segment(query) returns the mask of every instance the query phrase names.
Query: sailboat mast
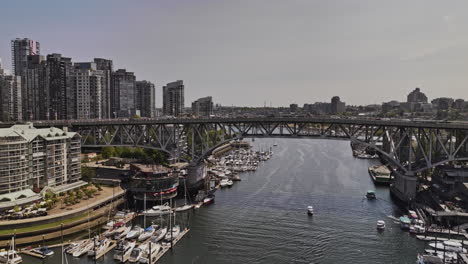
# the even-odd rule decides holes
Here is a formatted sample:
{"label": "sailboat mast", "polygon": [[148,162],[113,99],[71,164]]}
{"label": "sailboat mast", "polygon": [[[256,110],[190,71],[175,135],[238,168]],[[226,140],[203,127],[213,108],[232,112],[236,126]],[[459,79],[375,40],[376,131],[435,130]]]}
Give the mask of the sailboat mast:
{"label": "sailboat mast", "polygon": [[[146,191],[144,194],[144,211],[146,211]],[[146,228],[146,214],[144,214],[144,228]]]}

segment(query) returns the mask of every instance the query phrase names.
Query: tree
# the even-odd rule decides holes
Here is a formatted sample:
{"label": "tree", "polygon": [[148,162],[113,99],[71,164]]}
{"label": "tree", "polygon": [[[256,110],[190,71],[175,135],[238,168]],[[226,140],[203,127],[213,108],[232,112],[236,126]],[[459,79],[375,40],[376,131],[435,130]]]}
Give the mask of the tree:
{"label": "tree", "polygon": [[108,147],[103,147],[102,150],[101,154],[103,158],[107,158],[105,159],[116,156],[116,151],[114,147],[110,146]]}
{"label": "tree", "polygon": [[82,166],[81,171],[82,176],[82,180],[89,182],[96,176],[96,172],[94,168],[91,168],[86,166]]}

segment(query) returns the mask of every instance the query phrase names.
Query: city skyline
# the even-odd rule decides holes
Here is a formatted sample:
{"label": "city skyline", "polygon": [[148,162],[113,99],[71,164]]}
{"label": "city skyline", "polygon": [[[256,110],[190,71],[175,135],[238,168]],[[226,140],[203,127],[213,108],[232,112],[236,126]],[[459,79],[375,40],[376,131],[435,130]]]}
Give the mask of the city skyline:
{"label": "city skyline", "polygon": [[89,61],[95,57],[113,59],[116,69],[123,68],[136,73],[138,78],[152,81],[157,87],[157,108],[161,107],[161,87],[170,81],[183,79],[187,85],[187,104],[203,96],[213,96],[215,102],[224,105],[262,106],[266,102],[275,106],[284,106],[294,102],[300,104],[317,101],[328,101],[333,95],[338,95],[349,104],[367,104],[404,99],[403,95],[419,86],[431,98],[446,96],[463,99],[468,82],[464,76],[468,54],[467,19],[462,12],[468,4],[458,0],[448,5],[434,1],[378,3],[367,1],[350,1],[343,6],[339,1],[316,2],[298,1],[283,3],[278,1],[230,2],[198,1],[194,3],[187,1],[157,2],[141,1],[138,6],[124,1],[110,5],[107,0],[96,3],[92,2],[66,3],[46,1],[37,6],[35,11],[21,3],[9,2],[2,4],[5,11],[1,22],[18,21],[0,30],[1,36],[7,41],[0,44],[0,54],[7,68],[11,71],[10,38],[27,37],[41,42],[41,54],[57,52],[78,61]]}

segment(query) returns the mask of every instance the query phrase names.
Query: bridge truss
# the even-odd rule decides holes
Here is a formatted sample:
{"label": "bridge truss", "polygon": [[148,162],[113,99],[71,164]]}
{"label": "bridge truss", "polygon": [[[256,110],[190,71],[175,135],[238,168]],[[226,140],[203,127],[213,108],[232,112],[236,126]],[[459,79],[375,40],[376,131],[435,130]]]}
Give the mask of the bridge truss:
{"label": "bridge truss", "polygon": [[65,126],[78,133],[82,136],[82,145],[90,147],[115,146],[137,146],[162,150],[180,158],[198,162],[210,154],[215,147],[233,138],[246,137],[295,137],[329,139],[343,139],[362,144],[377,151],[389,161],[399,167],[402,172],[409,175],[449,162],[468,160],[468,125],[464,123],[454,123],[424,122],[341,119],[303,118],[220,118],[216,119],[113,120],[103,121],[95,120],[73,121],[37,122],[34,126]]}

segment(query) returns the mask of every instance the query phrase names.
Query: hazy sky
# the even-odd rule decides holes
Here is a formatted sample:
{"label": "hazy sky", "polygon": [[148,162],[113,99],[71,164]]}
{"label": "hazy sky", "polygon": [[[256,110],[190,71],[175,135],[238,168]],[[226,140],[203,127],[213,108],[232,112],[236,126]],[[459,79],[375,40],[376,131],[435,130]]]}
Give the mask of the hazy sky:
{"label": "hazy sky", "polygon": [[95,57],[111,58],[116,68],[124,68],[135,73],[139,81],[145,79],[155,83],[157,88],[157,105],[161,106],[161,86],[169,81],[183,79],[186,87],[186,106],[199,97],[212,95],[215,103],[258,106],[272,102],[273,106],[329,100],[334,95],[338,95],[349,104],[379,103],[393,99],[404,100],[407,94],[417,86],[431,99],[442,96],[468,99],[468,1],[412,0],[320,0],[173,0],[161,1],[125,0],[32,1],[2,1],[0,9],[0,55],[7,69],[11,69],[10,40],[19,37],[27,37],[41,42],[42,55],[55,52],[72,58],[74,62],[88,61]]}

